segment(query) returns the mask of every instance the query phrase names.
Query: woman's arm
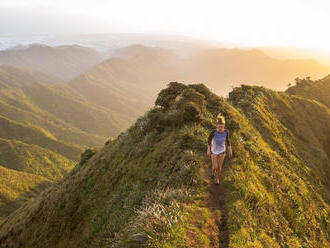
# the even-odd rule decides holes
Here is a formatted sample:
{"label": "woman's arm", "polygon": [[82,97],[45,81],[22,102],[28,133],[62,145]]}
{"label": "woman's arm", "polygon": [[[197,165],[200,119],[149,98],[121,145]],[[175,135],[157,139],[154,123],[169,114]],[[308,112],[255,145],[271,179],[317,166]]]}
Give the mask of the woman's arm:
{"label": "woman's arm", "polygon": [[230,158],[231,156],[232,158],[232,151],[230,139],[229,135],[229,131],[227,129],[226,131],[227,135],[226,136],[226,143],[228,150]]}
{"label": "woman's arm", "polygon": [[207,150],[207,155],[211,155],[211,148],[209,144]]}
{"label": "woman's arm", "polygon": [[214,131],[215,130],[211,131],[210,135],[209,133],[208,142],[207,155],[211,155],[211,143],[214,135]]}

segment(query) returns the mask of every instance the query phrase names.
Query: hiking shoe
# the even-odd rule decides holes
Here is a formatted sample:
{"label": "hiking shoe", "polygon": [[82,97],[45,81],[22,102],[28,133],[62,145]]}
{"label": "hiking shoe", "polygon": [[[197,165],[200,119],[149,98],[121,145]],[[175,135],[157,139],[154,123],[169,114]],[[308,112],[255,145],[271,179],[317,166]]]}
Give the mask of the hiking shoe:
{"label": "hiking shoe", "polygon": [[216,179],[216,184],[219,185],[220,181],[219,179]]}

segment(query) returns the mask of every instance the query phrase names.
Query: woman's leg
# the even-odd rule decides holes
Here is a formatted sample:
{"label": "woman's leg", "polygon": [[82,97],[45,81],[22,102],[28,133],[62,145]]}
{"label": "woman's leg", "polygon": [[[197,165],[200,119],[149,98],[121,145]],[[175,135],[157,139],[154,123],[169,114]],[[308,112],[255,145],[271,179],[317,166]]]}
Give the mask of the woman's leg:
{"label": "woman's leg", "polygon": [[212,153],[211,155],[212,165],[212,172],[215,178],[216,178],[218,169],[218,166],[217,155]]}
{"label": "woman's leg", "polygon": [[220,180],[220,177],[222,169],[223,162],[225,157],[225,153],[217,155],[217,160],[216,158],[217,162],[216,160],[217,164],[217,168],[218,168],[216,176],[217,178],[217,182],[221,181]]}

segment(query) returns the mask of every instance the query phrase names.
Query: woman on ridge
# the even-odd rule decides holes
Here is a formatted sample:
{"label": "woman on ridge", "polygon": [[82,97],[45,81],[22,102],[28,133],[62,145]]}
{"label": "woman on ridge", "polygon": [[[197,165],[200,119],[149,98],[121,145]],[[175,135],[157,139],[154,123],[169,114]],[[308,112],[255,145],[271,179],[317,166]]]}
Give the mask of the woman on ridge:
{"label": "woman on ridge", "polygon": [[232,151],[229,137],[229,133],[227,129],[225,129],[225,121],[224,117],[220,114],[218,114],[217,118],[216,129],[211,131],[211,132],[208,138],[208,143],[207,156],[211,155],[212,165],[212,170],[213,174],[216,184],[219,184],[221,171],[225,156],[226,156],[226,150],[229,157],[229,159],[232,155]]}

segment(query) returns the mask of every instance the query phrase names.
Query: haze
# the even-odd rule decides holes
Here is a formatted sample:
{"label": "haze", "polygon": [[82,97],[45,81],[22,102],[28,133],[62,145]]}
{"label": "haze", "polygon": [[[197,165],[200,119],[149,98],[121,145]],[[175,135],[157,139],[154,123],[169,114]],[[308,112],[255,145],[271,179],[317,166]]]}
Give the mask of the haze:
{"label": "haze", "polygon": [[317,49],[323,51],[329,51],[330,36],[326,28],[330,18],[325,11],[329,9],[329,3],[325,0],[312,1],[308,0],[295,0],[289,1],[281,0],[273,1],[251,0],[221,1],[217,0],[191,1],[186,0],[176,1],[172,0],[162,1],[147,0],[133,1],[124,0],[120,1],[104,0],[60,0],[56,1],[44,0],[16,0],[8,1],[0,0],[0,36],[16,35],[66,33],[104,33],[115,32],[132,33],[150,32],[183,34],[204,39],[214,40],[246,46],[285,46]]}

